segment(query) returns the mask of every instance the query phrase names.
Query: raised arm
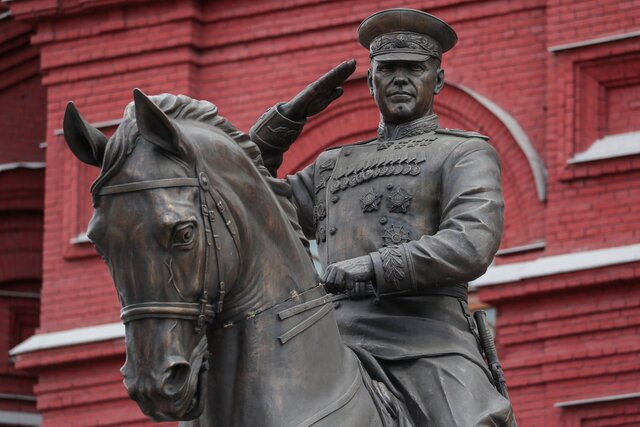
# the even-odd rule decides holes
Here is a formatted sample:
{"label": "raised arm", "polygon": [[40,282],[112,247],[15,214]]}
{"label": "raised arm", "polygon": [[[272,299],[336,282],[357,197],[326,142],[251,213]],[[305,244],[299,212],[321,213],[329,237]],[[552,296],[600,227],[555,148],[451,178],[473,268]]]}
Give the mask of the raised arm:
{"label": "raised arm", "polygon": [[256,122],[250,130],[251,139],[257,144],[262,154],[265,166],[273,176],[277,175],[277,170],[282,163],[283,155],[298,137],[308,118],[321,112],[332,102],[343,94],[341,85],[355,70],[356,64],[354,59],[340,64],[312,83],[287,102],[280,103],[267,110]]}

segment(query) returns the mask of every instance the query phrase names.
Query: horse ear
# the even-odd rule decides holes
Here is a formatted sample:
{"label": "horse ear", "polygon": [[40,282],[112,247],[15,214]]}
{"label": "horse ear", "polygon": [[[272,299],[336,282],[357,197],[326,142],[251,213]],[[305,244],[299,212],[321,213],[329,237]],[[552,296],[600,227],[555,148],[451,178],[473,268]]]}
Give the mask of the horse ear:
{"label": "horse ear", "polygon": [[133,92],[137,125],[140,132],[144,139],[158,147],[164,151],[180,157],[184,157],[185,151],[181,144],[180,132],[170,118],[140,90],[136,88]]}
{"label": "horse ear", "polygon": [[86,121],[79,113],[73,102],[69,102],[66,108],[63,121],[63,126],[64,136],[67,144],[73,153],[80,161],[93,166],[100,167],[103,161],[106,146],[108,141],[105,135]]}

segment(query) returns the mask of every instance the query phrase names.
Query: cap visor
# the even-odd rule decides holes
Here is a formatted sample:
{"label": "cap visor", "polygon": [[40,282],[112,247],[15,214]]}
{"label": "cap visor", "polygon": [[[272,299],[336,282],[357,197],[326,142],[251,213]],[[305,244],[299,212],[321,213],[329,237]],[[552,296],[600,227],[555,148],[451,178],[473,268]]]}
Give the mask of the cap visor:
{"label": "cap visor", "polygon": [[414,53],[393,52],[377,55],[372,58],[379,62],[402,61],[418,62],[422,62],[428,60],[431,56],[420,54]]}

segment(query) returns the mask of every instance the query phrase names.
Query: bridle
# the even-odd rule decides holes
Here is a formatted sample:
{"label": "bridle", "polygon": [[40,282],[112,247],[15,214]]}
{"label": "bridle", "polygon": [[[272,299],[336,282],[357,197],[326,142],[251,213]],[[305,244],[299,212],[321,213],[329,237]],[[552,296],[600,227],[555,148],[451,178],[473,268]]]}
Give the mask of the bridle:
{"label": "bridle", "polygon": [[[225,283],[220,261],[222,248],[220,241],[220,235],[216,233],[217,221],[215,217],[215,211],[209,208],[207,196],[211,199],[234,243],[237,256],[239,252],[239,247],[237,239],[237,229],[223,199],[211,186],[207,175],[203,172],[198,173],[196,168],[195,177],[169,178],[134,182],[102,187],[96,195],[104,196],[163,188],[188,187],[199,187],[199,198],[206,242],[202,281],[202,288],[201,295],[197,302],[147,302],[132,304],[123,307],[121,311],[121,319],[124,324],[134,321],[149,318],[159,318],[189,320],[195,321],[195,332],[199,334],[203,329],[204,325],[212,322],[216,314],[222,313],[225,292]],[[212,245],[217,250],[216,259],[218,277],[218,295],[214,304],[209,304],[209,297],[206,290],[207,276],[207,271]]]}

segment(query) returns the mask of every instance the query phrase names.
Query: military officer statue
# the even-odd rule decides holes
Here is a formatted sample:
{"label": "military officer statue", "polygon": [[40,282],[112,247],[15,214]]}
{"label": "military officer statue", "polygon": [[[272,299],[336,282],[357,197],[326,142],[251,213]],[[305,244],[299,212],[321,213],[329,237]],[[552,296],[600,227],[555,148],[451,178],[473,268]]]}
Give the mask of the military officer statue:
{"label": "military officer statue", "polygon": [[[369,89],[382,115],[376,139],[324,151],[313,164],[286,179],[292,200],[297,209],[297,220],[306,236],[317,240],[327,290],[348,295],[335,310],[343,338],[372,372],[403,400],[416,426],[515,426],[511,403],[496,391],[494,381],[483,359],[475,325],[467,305],[467,283],[484,273],[499,246],[503,222],[503,201],[499,161],[496,152],[481,134],[441,128],[433,111],[434,97],[444,86],[444,71],[440,68],[442,54],[453,47],[458,39],[450,25],[424,12],[407,9],[389,9],[374,14],[363,21],[358,30],[359,43],[370,50]],[[259,146],[267,168],[274,177],[285,152],[297,138],[307,118],[321,111],[343,92],[339,85],[356,69],[354,60],[339,65],[291,100],[269,109],[250,130],[253,141]]]}

